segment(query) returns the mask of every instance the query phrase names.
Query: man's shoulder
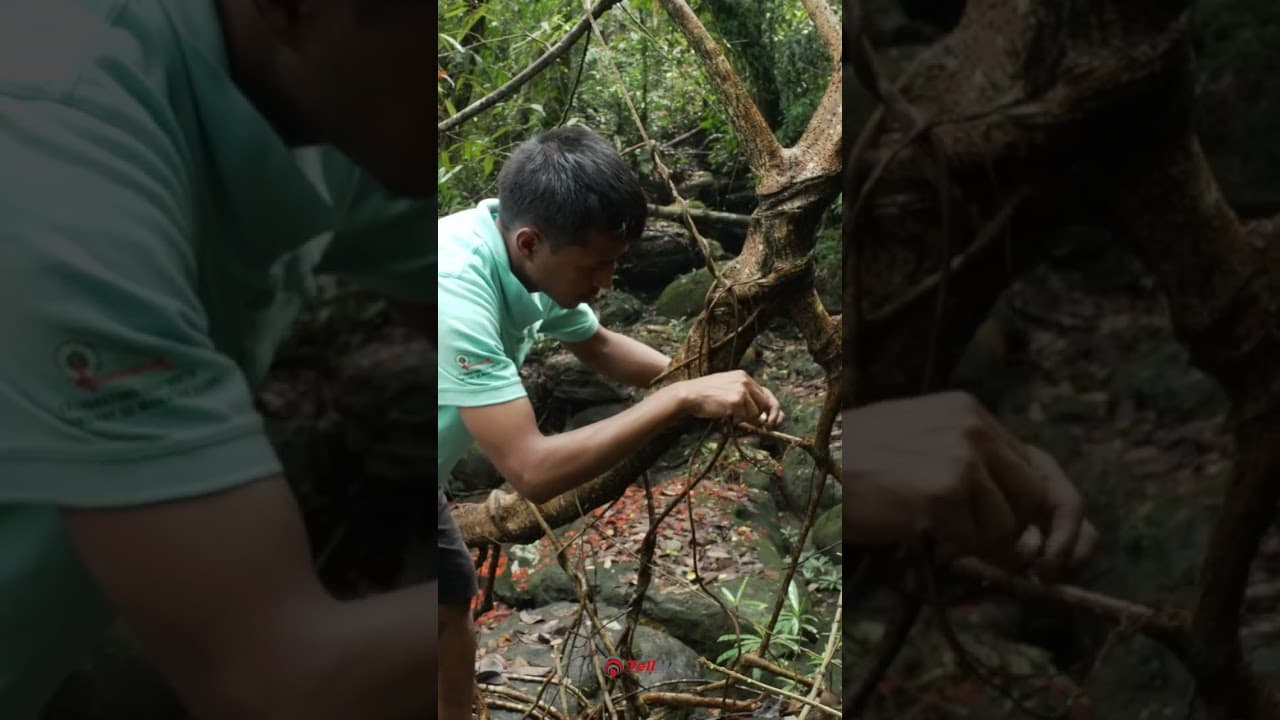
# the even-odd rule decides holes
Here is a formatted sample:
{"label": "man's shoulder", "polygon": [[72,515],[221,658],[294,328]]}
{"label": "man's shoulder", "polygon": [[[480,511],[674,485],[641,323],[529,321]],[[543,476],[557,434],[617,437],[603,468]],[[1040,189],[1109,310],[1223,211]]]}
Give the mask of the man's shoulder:
{"label": "man's shoulder", "polygon": [[438,219],[437,234],[440,282],[445,282],[451,278],[491,277],[493,265],[496,260],[487,234],[495,231],[490,214],[481,205],[456,212]]}
{"label": "man's shoulder", "polygon": [[180,39],[167,21],[159,0],[132,2],[128,0],[10,0],[0,4],[0,93],[20,97],[70,102],[102,89],[123,70],[141,78],[149,74],[155,79],[169,67],[169,59],[176,57]]}

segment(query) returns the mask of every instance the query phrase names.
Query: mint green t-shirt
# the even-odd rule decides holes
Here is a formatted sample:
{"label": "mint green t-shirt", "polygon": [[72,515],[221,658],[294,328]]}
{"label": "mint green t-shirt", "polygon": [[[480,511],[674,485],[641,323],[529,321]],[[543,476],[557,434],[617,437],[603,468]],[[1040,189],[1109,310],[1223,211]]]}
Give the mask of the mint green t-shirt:
{"label": "mint green t-shirt", "polygon": [[111,608],[72,548],[58,506],[123,506],[195,496],[233,487],[281,471],[250,392],[321,274],[336,274],[400,299],[435,302],[435,252],[428,225],[435,203],[394,199],[332,148],[289,149],[230,79],[215,0],[7,0],[0,4],[0,351],[0,719],[33,719],[60,679],[75,666],[112,617]]}
{"label": "mint green t-shirt", "polygon": [[477,207],[441,218],[438,222],[439,273],[438,278],[438,470],[441,486],[473,440],[460,418],[457,408],[494,405],[526,396],[518,370],[540,332],[566,343],[589,339],[599,328],[597,317],[586,303],[565,310],[543,293],[530,293],[512,273],[505,243],[496,225],[497,200],[483,200]]}

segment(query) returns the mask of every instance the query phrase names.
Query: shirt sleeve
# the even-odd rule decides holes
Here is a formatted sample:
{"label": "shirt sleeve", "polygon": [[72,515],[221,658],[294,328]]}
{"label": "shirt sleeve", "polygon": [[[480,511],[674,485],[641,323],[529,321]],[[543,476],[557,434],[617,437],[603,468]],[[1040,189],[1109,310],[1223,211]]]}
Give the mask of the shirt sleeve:
{"label": "shirt sleeve", "polygon": [[497,299],[492,288],[479,277],[467,273],[440,276],[438,288],[438,406],[472,407],[496,404],[527,396],[515,363],[505,354],[497,315]]}
{"label": "shirt sleeve", "polygon": [[591,307],[584,303],[569,309],[561,308],[553,302],[548,301],[549,306],[545,312],[545,319],[538,330],[562,342],[579,342],[588,339],[596,333],[600,326],[598,319]]}
{"label": "shirt sleeve", "polygon": [[191,184],[175,142],[143,113],[115,107],[110,122],[84,108],[48,100],[22,100],[0,96],[0,280],[0,429],[0,502],[27,502],[79,506],[133,505],[210,493],[281,471],[241,371],[209,341],[206,314],[197,296]]}
{"label": "shirt sleeve", "polygon": [[429,200],[397,199],[348,161],[339,156],[330,160],[329,177],[335,180],[335,206],[338,211],[339,227],[316,269],[316,273],[329,273],[351,281],[369,290],[402,300],[431,303],[436,299],[437,252],[434,223],[437,204],[436,195]]}

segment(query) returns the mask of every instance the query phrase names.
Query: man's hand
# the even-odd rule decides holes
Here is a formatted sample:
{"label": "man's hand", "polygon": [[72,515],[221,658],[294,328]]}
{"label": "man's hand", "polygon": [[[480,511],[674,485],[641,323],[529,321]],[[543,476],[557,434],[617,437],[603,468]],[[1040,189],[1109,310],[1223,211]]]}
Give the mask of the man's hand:
{"label": "man's hand", "polygon": [[1016,565],[1034,560],[1036,572],[1048,579],[1067,566],[1080,563],[1092,553],[1099,538],[1095,528],[1084,518],[1082,497],[1049,454],[1018,442],[970,396],[962,393],[943,393],[912,399],[883,402],[843,413],[844,538],[854,542],[894,542],[923,537],[934,539],[942,560],[975,553]]}
{"label": "man's hand", "polygon": [[673,384],[673,390],[679,392],[684,410],[696,417],[710,419],[732,418],[736,421],[763,426],[772,429],[781,424],[785,416],[776,397],[744,371],[734,370],[705,376]]}

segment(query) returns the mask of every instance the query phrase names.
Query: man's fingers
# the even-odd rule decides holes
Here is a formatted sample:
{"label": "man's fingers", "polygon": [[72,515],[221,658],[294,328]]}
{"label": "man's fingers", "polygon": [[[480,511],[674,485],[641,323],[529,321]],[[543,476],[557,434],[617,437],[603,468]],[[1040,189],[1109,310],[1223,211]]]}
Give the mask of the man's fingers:
{"label": "man's fingers", "polygon": [[1021,444],[1016,448],[1009,445],[999,433],[990,432],[975,440],[976,447],[992,479],[1004,495],[1020,527],[1042,521],[1046,500],[1047,484],[1042,473],[1033,463],[1029,462]]}
{"label": "man's fingers", "polygon": [[778,403],[767,390],[752,378],[748,377],[747,391],[756,408],[750,422],[756,425],[766,425],[772,412]]}
{"label": "man's fingers", "polygon": [[760,421],[761,410],[750,391],[742,396],[738,405],[735,409],[735,420],[741,422],[758,425]]}
{"label": "man's fingers", "polygon": [[1056,573],[1069,563],[1079,535],[1084,517],[1083,499],[1054,459],[1039,449],[1031,448],[1034,468],[1042,473],[1048,490],[1048,513],[1045,546],[1040,568],[1050,574]]}
{"label": "man's fingers", "polygon": [[1078,566],[1090,558],[1095,552],[1100,540],[1100,534],[1092,523],[1087,520],[1083,523],[1071,556],[1071,566]]}
{"label": "man's fingers", "polygon": [[973,545],[968,552],[986,555],[1007,555],[1010,544],[1025,525],[1019,521],[1009,503],[982,466],[975,463],[970,472],[975,473],[968,481],[971,517],[969,521],[973,527]]}
{"label": "man's fingers", "polygon": [[1043,533],[1034,524],[1025,528],[1015,545],[1013,553],[1019,569],[1025,568],[1038,558],[1042,549],[1044,541]]}
{"label": "man's fingers", "polygon": [[766,415],[765,424],[768,428],[772,429],[777,427],[781,424],[782,418],[782,411],[781,406],[775,395],[770,391],[762,386],[762,389],[766,395],[768,401],[765,410]]}

